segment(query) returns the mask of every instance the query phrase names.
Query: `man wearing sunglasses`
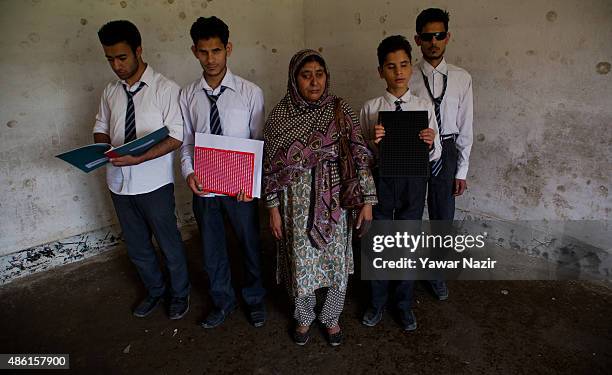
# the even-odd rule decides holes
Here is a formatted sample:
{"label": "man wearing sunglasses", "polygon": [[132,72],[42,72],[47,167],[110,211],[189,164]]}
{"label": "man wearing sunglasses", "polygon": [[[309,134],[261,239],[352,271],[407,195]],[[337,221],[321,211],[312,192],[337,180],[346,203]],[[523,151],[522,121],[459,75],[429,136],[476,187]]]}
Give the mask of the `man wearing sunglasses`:
{"label": "man wearing sunglasses", "polygon": [[[454,220],[455,197],[462,195],[467,187],[466,180],[469,163],[469,157],[473,140],[473,107],[472,80],[470,74],[463,69],[447,63],[444,57],[445,49],[451,35],[448,31],[449,13],[441,9],[431,8],[423,11],[417,16],[415,42],[421,49],[423,60],[414,66],[410,87],[414,95],[432,100],[435,108],[442,146],[442,155],[439,160],[431,163],[431,174],[428,184],[427,200],[429,219],[449,221]],[[448,296],[448,289],[444,281],[430,281],[434,293],[441,300],[446,300]]]}

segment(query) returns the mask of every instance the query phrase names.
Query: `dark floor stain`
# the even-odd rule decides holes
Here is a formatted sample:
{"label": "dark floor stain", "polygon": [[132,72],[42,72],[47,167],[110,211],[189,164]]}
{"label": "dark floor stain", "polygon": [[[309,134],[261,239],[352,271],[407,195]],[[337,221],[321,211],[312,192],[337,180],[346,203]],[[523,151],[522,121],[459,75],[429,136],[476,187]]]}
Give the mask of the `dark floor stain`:
{"label": "dark floor stain", "polygon": [[546,18],[549,22],[553,22],[556,21],[558,16],[556,12],[554,11],[550,11],[546,14]]}
{"label": "dark floor stain", "polygon": [[599,62],[596,67],[596,70],[598,74],[600,74],[604,75],[609,73],[611,69],[611,64],[608,62]]}

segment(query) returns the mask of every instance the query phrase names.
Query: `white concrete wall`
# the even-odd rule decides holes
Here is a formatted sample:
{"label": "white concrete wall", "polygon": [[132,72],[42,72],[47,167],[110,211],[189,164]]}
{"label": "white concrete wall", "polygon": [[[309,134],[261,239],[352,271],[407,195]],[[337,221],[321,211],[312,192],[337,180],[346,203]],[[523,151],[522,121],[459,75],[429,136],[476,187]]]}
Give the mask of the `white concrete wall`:
{"label": "white concrete wall", "polygon": [[[458,207],[471,213],[510,219],[608,219],[612,204],[609,198],[612,132],[611,77],[612,3],[606,0],[582,2],[574,1],[476,1],[431,2],[400,0],[364,1],[289,0],[285,1],[192,1],[168,0],[82,1],[8,0],[0,3],[0,70],[3,75],[0,85],[0,255],[102,228],[116,223],[102,170],[86,175],[52,156],[61,152],[91,142],[91,129],[103,86],[115,77],[105,61],[96,33],[101,25],[111,19],[130,19],[141,29],[145,61],[183,86],[201,73],[196,60],[190,55],[188,29],[197,16],[217,15],[228,22],[235,50],[229,62],[233,71],[259,84],[265,92],[268,111],[285,93],[287,66],[292,53],[305,46],[321,50],[331,67],[333,89],[358,109],[365,100],[381,94],[385,86],[376,73],[376,47],[384,36],[395,34],[414,35],[414,20],[419,11],[432,5],[447,8],[451,13],[452,42],[448,46],[448,60],[467,69],[473,75],[475,104],[475,141],[468,180],[469,190],[458,202]],[[190,197],[181,178],[177,185],[177,202],[180,220],[190,219]]]}
{"label": "white concrete wall", "polygon": [[[215,15],[223,19],[230,27],[230,39],[234,44],[234,52],[228,61],[232,71],[260,85],[264,91],[266,103],[277,102],[286,90],[286,67],[292,54],[303,45],[302,0],[274,1],[274,6],[268,1],[234,1],[204,0],[200,1],[156,0],[93,1],[12,0],[0,2],[0,69],[2,73],[0,96],[0,256],[43,243],[62,239],[115,224],[116,220],[104,179],[104,167],[87,175],[54,157],[58,153],[93,142],[92,129],[101,93],[106,83],[116,78],[106,62],[97,35],[98,29],[111,19],[128,19],[138,26],[143,37],[144,60],[158,71],[182,85],[198,78],[201,68],[189,50],[191,43],[188,30],[197,17]],[[180,221],[191,218],[191,197],[177,169],[177,203]]]}
{"label": "white concrete wall", "polygon": [[[336,1],[313,0],[305,2],[305,46],[321,50],[331,66],[333,88],[340,95],[347,98],[357,111],[367,99],[383,94],[384,82],[378,78],[376,48],[385,35],[403,34],[408,37],[414,50],[415,20],[420,11],[429,7],[439,7],[450,11],[452,39],[447,48],[447,60],[466,69],[472,74],[475,106],[475,137],[468,180],[469,190],[457,203],[458,207],[472,213],[507,219],[608,219],[612,205],[609,195],[612,166],[612,74],[609,69],[612,58],[612,4],[609,0],[589,1],[484,1],[480,0],[440,1],[391,0],[385,1]],[[421,57],[418,48],[413,54],[416,61]]]}

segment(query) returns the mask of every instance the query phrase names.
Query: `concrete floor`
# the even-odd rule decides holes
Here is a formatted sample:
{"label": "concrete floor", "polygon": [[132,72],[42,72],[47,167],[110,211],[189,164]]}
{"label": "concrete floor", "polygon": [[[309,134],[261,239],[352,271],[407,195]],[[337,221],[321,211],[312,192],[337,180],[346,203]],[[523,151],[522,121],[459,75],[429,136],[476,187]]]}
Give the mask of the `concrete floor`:
{"label": "concrete floor", "polygon": [[[313,339],[304,347],[298,347],[291,340],[289,331],[292,324],[284,291],[273,284],[274,253],[266,237],[264,258],[269,294],[267,301],[269,319],[265,327],[256,330],[249,325],[242,309],[233,314],[223,326],[212,330],[204,330],[198,326],[210,303],[206,294],[207,282],[202,270],[198,240],[187,241],[190,276],[192,281],[191,310],[181,321],[170,321],[161,307],[144,320],[132,317],[130,310],[144,292],[122,246],[95,258],[22,279],[0,287],[0,333],[0,353],[70,353],[70,373],[105,374],[285,374],[289,373],[382,374],[453,374],[458,373],[533,374],[609,374],[612,368],[612,292],[607,286],[590,282],[490,281],[450,282],[450,300],[437,302],[423,285],[417,286],[415,308],[419,329],[414,333],[404,333],[388,313],[379,326],[370,329],[359,324],[367,294],[366,285],[355,277],[350,284],[346,307],[341,321],[346,337],[345,344],[335,349],[328,346],[320,329],[313,329]],[[239,284],[240,265],[234,261],[235,282]],[[234,243],[231,252],[235,261],[239,256]]]}

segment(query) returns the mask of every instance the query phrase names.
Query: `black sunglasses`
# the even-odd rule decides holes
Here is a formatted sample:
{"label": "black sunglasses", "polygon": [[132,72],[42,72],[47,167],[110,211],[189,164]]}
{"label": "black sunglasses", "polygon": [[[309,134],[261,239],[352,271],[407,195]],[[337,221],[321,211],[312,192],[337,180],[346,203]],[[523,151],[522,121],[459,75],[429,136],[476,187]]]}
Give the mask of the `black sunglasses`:
{"label": "black sunglasses", "polygon": [[439,41],[444,40],[447,36],[447,32],[436,32],[434,33],[423,33],[419,34],[420,39],[424,41],[431,41],[434,37]]}

